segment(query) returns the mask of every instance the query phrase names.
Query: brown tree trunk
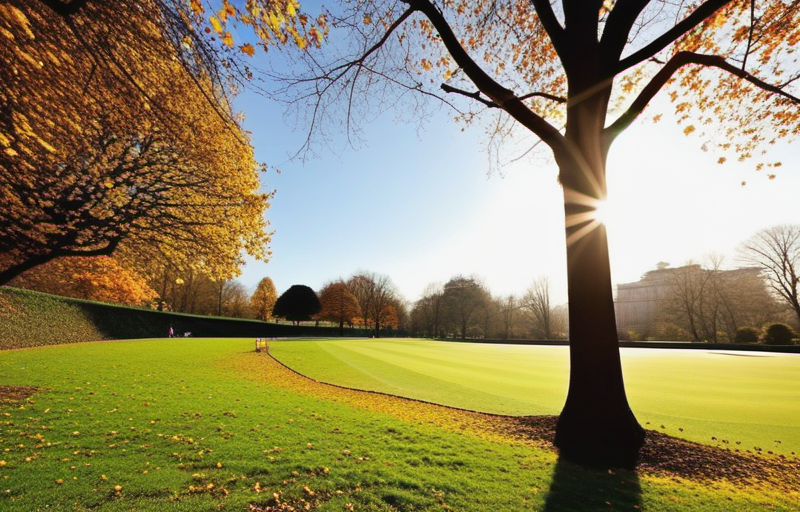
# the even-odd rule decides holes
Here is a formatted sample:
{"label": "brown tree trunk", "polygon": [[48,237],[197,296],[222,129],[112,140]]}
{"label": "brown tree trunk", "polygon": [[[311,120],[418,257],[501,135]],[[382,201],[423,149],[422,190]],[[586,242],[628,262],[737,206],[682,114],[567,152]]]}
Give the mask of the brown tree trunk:
{"label": "brown tree trunk", "polygon": [[603,98],[588,98],[570,109],[566,135],[569,150],[556,155],[560,170],[560,179],[564,188],[567,244],[570,351],[570,381],[567,399],[558,421],[555,443],[564,458],[587,465],[633,467],[644,440],[644,431],[631,411],[626,397],[621,366],[613,300],[606,228],[592,216],[598,202],[606,197],[605,172],[606,148],[602,137],[605,106]]}

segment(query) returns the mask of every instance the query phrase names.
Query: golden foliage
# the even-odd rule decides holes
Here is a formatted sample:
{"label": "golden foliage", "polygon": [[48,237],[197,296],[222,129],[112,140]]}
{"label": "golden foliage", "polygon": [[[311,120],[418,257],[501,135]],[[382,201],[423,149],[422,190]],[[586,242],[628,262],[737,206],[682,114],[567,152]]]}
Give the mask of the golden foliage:
{"label": "golden foliage", "polygon": [[[748,0],[671,2],[656,0],[641,2],[532,2],[524,0],[505,2],[455,0],[441,3],[424,0],[411,0],[403,2],[361,2],[339,17],[353,24],[368,15],[371,25],[351,31],[350,36],[366,34],[362,48],[371,48],[379,38],[386,37],[382,47],[394,46],[393,51],[366,53],[370,68],[397,81],[407,75],[414,77],[405,87],[437,95],[440,89],[463,96],[446,98],[460,110],[458,118],[469,121],[482,111],[504,111],[552,147],[561,140],[554,132],[567,135],[568,110],[597,95],[603,99],[596,123],[601,127],[625,128],[642,112],[656,93],[665,93],[676,103],[680,121],[694,126],[694,135],[717,143],[717,149],[744,158],[766,159],[759,149],[781,138],[795,139],[800,133],[798,98],[800,94],[800,4],[795,0],[752,2]],[[509,122],[499,121],[491,129],[493,139],[509,136],[513,131]],[[706,59],[688,59],[664,76],[658,75],[689,51]],[[392,58],[403,59],[403,67],[394,64]],[[364,72],[354,65],[353,74]],[[359,56],[351,61],[360,65]]]}
{"label": "golden foliage", "polygon": [[[243,252],[264,260],[269,239],[264,216],[270,194],[259,193],[258,169],[247,136],[236,123],[223,92],[203,70],[188,67],[181,54],[186,48],[164,36],[165,27],[152,17],[142,2],[89,3],[67,21],[34,0],[0,5],[0,52],[2,56],[0,105],[0,250],[13,254],[16,262],[75,253],[111,253],[119,246],[128,262],[156,257],[218,277],[237,275]],[[106,49],[100,56],[92,51],[99,45]]]}
{"label": "golden foliage", "polygon": [[355,323],[356,318],[360,316],[360,311],[358,300],[343,281],[338,281],[326,284],[320,292],[319,297],[322,308],[316,317],[316,319],[334,322],[338,323],[342,325]]}
{"label": "golden foliage", "polygon": [[278,296],[277,291],[271,278],[265,276],[258,284],[253,294],[250,299],[250,305],[257,319],[267,321],[272,318],[272,311]]}
{"label": "golden foliage", "polygon": [[156,293],[141,276],[110,257],[101,256],[97,257],[82,257],[58,258],[28,271],[11,281],[9,285],[59,295],[89,300],[137,306],[150,305],[156,297]]}

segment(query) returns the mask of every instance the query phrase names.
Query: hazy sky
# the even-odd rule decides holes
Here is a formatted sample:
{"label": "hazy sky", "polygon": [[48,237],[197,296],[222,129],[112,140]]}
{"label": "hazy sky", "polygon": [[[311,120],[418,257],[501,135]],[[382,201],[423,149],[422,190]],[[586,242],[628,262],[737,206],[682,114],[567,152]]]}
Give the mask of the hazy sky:
{"label": "hazy sky", "polygon": [[[397,113],[389,109],[375,121],[365,125],[364,143],[356,150],[348,145],[344,130],[329,141],[331,150],[305,162],[287,159],[304,143],[306,131],[284,118],[281,107],[260,96],[247,92],[237,98],[236,107],[246,113],[245,128],[252,132],[257,159],[282,169],[280,174],[271,171],[261,178],[265,190],[278,190],[267,215],[275,232],[271,245],[274,256],[268,263],[250,261],[239,279],[251,290],[264,275],[272,278],[280,294],[293,284],[306,284],[318,291],[326,282],[365,270],[389,275],[407,301],[416,301],[428,283],[443,283],[458,274],[475,275],[496,295],[522,294],[536,277],[548,276],[556,303],[566,302],[564,218],[562,198],[555,165],[546,158],[529,158],[490,175],[482,127],[463,129],[446,109],[426,119],[422,128],[396,121]],[[610,220],[608,224],[614,283],[635,281],[662,260],[677,266],[715,252],[725,255],[727,266],[735,266],[735,247],[759,229],[783,223],[800,223],[800,145],[780,150],[783,164],[774,180],[768,180],[767,171],[755,172],[753,163],[716,164],[719,155],[700,151],[701,140],[683,135],[682,128],[671,122],[668,109],[660,123],[640,120],[614,143],[608,166]]]}

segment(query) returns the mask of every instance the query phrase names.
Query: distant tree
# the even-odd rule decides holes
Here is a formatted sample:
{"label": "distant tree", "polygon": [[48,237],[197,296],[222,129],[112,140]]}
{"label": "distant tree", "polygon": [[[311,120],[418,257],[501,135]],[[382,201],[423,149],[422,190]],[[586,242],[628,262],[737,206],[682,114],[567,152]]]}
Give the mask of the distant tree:
{"label": "distant tree", "polygon": [[344,336],[344,325],[353,323],[357,317],[361,314],[357,298],[349,289],[344,281],[339,280],[327,284],[323,287],[319,295],[321,306],[321,310],[317,316],[318,319],[328,321],[339,323],[340,336]]}
{"label": "distant tree", "polygon": [[59,258],[23,273],[8,283],[13,286],[41,291],[46,293],[97,301],[139,306],[151,305],[157,295],[144,279],[131,269],[122,265],[113,258],[103,256],[95,257]]}
{"label": "distant tree", "polygon": [[457,276],[452,278],[444,285],[443,294],[443,302],[446,319],[461,339],[466,339],[470,331],[483,326],[484,315],[491,302],[491,296],[484,286],[474,277]]}
{"label": "distant tree", "polygon": [[380,329],[388,314],[386,306],[391,305],[398,295],[394,285],[388,276],[369,272],[361,272],[351,277],[347,282],[347,286],[358,300],[362,316],[366,325],[373,327],[375,337],[380,337]]}
{"label": "distant tree", "polygon": [[554,339],[554,311],[551,305],[549,282],[546,277],[540,277],[532,283],[521,300],[521,307],[525,309],[529,314],[532,321],[532,330],[534,338],[543,339]]}
{"label": "distant tree", "polygon": [[790,326],[781,323],[777,323],[771,325],[767,328],[762,341],[766,344],[777,345],[788,345],[792,344],[793,340],[797,335]]}
{"label": "distant tree", "polygon": [[500,322],[502,327],[501,332],[501,338],[505,340],[509,339],[512,335],[515,322],[520,306],[520,302],[514,295],[509,295],[504,298],[499,298],[495,299],[495,308],[499,314]]}
{"label": "distant tree", "polygon": [[742,327],[737,330],[736,335],[734,339],[735,343],[754,343],[758,342],[759,338],[759,330],[752,327]]}
{"label": "distant tree", "polygon": [[392,329],[397,329],[399,326],[399,318],[397,308],[392,304],[387,304],[384,308],[382,315],[381,325],[385,328]]}
{"label": "distant tree", "polygon": [[744,325],[761,325],[778,314],[776,302],[768,291],[759,269],[753,267],[726,270],[722,269],[722,258],[711,256],[705,267],[691,262],[684,266],[668,270],[667,282],[669,287],[666,302],[660,315],[662,323],[673,324],[689,333],[694,341],[732,342],[736,339],[739,328]]}
{"label": "distant tree", "polygon": [[251,309],[257,319],[264,321],[271,319],[273,310],[278,297],[276,289],[272,280],[270,277],[264,277],[259,282],[250,299],[250,303]]}
{"label": "distant tree", "polygon": [[237,318],[250,318],[254,316],[250,308],[249,294],[245,286],[236,279],[231,281],[227,281],[223,293],[223,304],[222,315]]}
{"label": "distant tree", "polygon": [[292,321],[296,326],[300,322],[309,320],[320,311],[321,307],[319,299],[314,291],[310,287],[303,285],[292,285],[289,289],[284,292],[276,301],[272,312],[273,316],[286,319]]}
{"label": "distant tree", "polygon": [[443,288],[441,284],[433,283],[427,286],[423,292],[423,296],[414,305],[411,312],[411,319],[413,330],[417,335],[421,335],[429,337],[437,337],[441,335],[441,329],[444,318],[443,297]]}
{"label": "distant tree", "polygon": [[713,305],[713,293],[709,291],[712,287],[711,282],[714,276],[714,272],[703,269],[700,265],[690,262],[685,265],[672,270],[669,276],[669,299],[668,311],[672,313],[676,323],[690,333],[694,341],[716,341],[716,309]]}
{"label": "distant tree", "polygon": [[743,244],[740,248],[740,256],[744,260],[763,269],[771,287],[793,310],[798,320],[800,320],[800,296],[798,292],[800,285],[800,225],[782,225],[760,231]]}

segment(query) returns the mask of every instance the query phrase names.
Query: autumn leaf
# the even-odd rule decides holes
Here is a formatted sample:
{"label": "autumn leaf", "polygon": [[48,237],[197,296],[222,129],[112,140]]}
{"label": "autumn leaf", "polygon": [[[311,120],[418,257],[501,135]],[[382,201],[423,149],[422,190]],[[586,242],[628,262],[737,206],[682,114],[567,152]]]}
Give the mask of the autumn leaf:
{"label": "autumn leaf", "polygon": [[372,20],[370,16],[364,14],[363,21],[365,25],[370,25],[372,22]]}
{"label": "autumn leaf", "polygon": [[227,46],[231,48],[233,48],[234,44],[233,38],[230,32],[225,32],[225,33],[222,39],[223,43]]}
{"label": "autumn leaf", "polygon": [[432,64],[428,59],[424,58],[423,58],[420,63],[423,69],[427,71],[431,69],[432,69]]}
{"label": "autumn leaf", "polygon": [[215,32],[219,35],[222,35],[222,30],[223,32],[222,26],[219,20],[214,16],[210,16],[209,21],[213,27]]}
{"label": "autumn leaf", "polygon": [[247,43],[239,47],[241,51],[251,57],[253,56],[255,52],[255,48],[249,43]]}
{"label": "autumn leaf", "polygon": [[200,0],[191,0],[190,3],[192,10],[195,15],[202,15],[204,12],[204,8],[201,3]]}

